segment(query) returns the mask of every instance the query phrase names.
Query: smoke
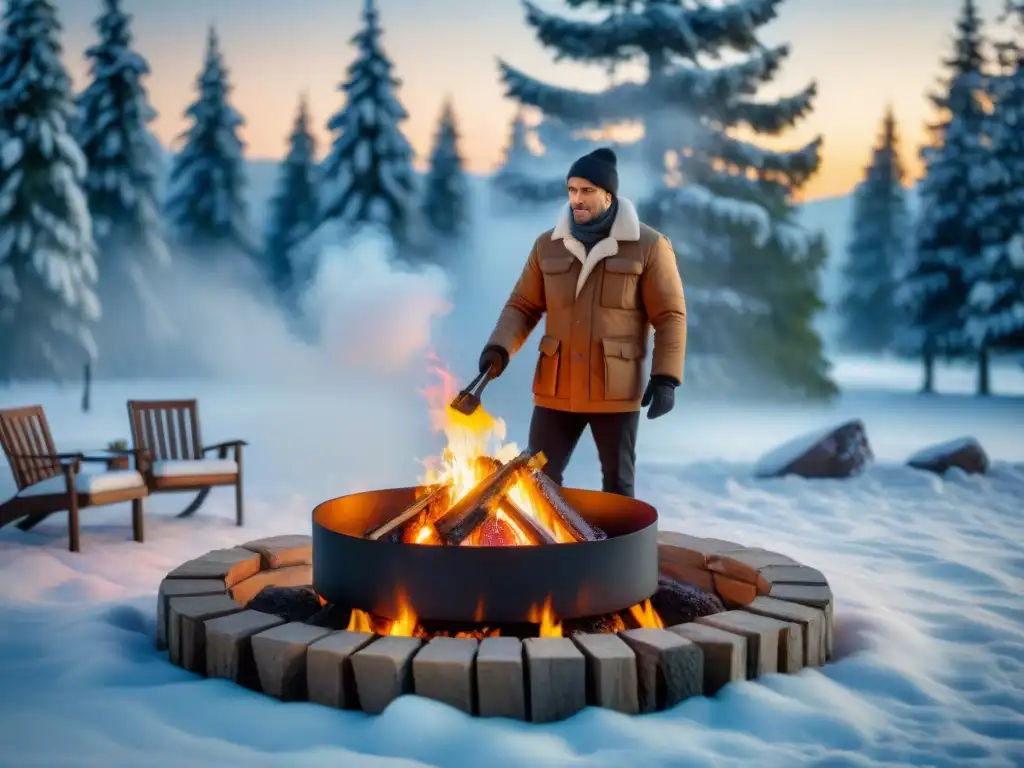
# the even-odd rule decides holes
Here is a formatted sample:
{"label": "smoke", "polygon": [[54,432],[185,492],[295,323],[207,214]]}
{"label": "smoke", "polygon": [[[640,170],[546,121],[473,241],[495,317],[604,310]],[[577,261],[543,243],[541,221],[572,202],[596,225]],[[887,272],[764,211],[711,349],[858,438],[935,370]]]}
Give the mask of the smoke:
{"label": "smoke", "polygon": [[151,343],[159,346],[158,354],[148,356],[143,334],[139,333],[138,349],[117,351],[118,357],[130,356],[147,363],[145,373],[159,377],[189,375],[217,381],[240,381],[271,385],[307,386],[319,381],[358,377],[370,381],[424,368],[423,361],[431,347],[435,320],[450,311],[451,279],[437,266],[414,271],[395,266],[388,239],[373,232],[364,232],[344,245],[323,246],[310,286],[297,301],[298,313],[286,308],[258,272],[252,260],[241,253],[176,254],[172,268],[149,288],[149,305],[167,331]]}
{"label": "smoke", "polygon": [[418,360],[431,346],[432,320],[450,312],[451,283],[449,276],[437,266],[428,266],[419,271],[401,271],[388,260],[390,244],[385,235],[375,230],[363,230],[346,247],[334,246],[323,249],[314,283],[304,298],[303,305],[307,315],[317,320],[321,331],[321,349],[333,363],[347,369],[358,368],[384,373],[395,373],[407,369],[411,361]]}

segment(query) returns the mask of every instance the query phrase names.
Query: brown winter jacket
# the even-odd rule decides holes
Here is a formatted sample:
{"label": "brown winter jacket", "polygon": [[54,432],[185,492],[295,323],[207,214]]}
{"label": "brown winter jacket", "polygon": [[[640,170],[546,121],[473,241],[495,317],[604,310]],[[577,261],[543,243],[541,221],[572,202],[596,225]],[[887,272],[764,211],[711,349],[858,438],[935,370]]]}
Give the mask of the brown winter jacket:
{"label": "brown winter jacket", "polygon": [[643,371],[650,325],[655,329],[651,374],[661,374],[682,381],[686,339],[686,314],[682,283],[671,244],[662,234],[640,223],[635,207],[627,200],[619,197],[619,210],[608,237],[594,245],[589,254],[570,233],[570,209],[566,206],[556,227],[542,234],[535,243],[521,275],[503,309],[488,344],[501,346],[514,356],[540,320],[547,315],[533,385],[535,405],[571,412],[625,412],[639,410],[646,381]]}

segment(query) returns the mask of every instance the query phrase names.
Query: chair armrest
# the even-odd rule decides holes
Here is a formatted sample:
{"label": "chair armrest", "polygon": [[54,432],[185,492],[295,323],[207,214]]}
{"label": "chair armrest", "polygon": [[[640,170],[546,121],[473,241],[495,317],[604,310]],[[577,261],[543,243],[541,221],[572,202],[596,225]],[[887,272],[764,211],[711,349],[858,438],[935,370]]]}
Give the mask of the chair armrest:
{"label": "chair armrest", "polygon": [[233,447],[237,450],[242,446],[248,445],[247,441],[241,440],[230,440],[204,447],[202,451],[204,454],[214,450],[219,450]]}
{"label": "chair armrest", "polygon": [[117,462],[123,460],[126,465],[129,457],[133,457],[136,471],[143,471],[150,460],[151,452],[144,449],[104,449],[99,451],[85,452],[80,459],[84,462],[105,464],[108,470],[114,469]]}
{"label": "chair armrest", "polygon": [[41,454],[10,454],[10,458],[15,459],[44,460],[62,462],[80,462],[86,459],[82,453],[76,452],[69,453]]}
{"label": "chair armrest", "polygon": [[130,456],[136,458],[136,460],[150,458],[151,452],[145,449],[104,449],[85,453],[80,455],[81,460],[92,462],[109,462],[111,459]]}

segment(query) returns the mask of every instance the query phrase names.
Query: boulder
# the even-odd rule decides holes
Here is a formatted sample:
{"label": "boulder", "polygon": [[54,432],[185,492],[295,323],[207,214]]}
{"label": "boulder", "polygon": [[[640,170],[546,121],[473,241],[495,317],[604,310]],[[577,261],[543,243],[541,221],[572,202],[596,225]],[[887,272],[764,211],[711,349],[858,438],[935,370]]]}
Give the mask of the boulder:
{"label": "boulder", "polygon": [[247,609],[277,616],[288,622],[307,622],[321,611],[322,607],[316,594],[311,586],[264,586],[246,605]]}
{"label": "boulder", "polygon": [[755,476],[762,478],[780,477],[791,474],[811,479],[837,479],[846,478],[856,474],[874,458],[863,422],[856,419],[842,424],[802,435],[773,449],[760,458],[754,469]]}
{"label": "boulder", "polygon": [[924,448],[907,459],[907,465],[914,468],[943,475],[948,469],[955,467],[969,474],[984,474],[988,471],[990,464],[989,458],[978,441],[971,437],[963,437]]}
{"label": "boulder", "polygon": [[670,626],[693,621],[698,617],[722,612],[726,610],[720,598],[716,595],[706,592],[695,586],[659,576],[657,592],[651,598],[651,605],[663,620],[666,626]]}

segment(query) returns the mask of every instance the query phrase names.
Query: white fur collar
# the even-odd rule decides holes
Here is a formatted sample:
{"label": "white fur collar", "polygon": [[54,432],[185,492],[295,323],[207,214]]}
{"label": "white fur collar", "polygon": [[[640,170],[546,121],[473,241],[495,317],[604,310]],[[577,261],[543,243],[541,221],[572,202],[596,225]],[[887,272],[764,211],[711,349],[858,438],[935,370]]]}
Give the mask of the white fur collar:
{"label": "white fur collar", "polygon": [[640,240],[640,223],[638,214],[633,204],[628,199],[620,197],[618,201],[619,207],[608,237],[595,244],[588,254],[584,245],[573,237],[570,232],[571,210],[569,204],[564,207],[557,224],[551,235],[552,240],[562,239],[566,249],[578,259],[582,265],[576,288],[576,296],[578,297],[587,279],[597,265],[604,259],[617,254],[619,242],[634,242]]}

